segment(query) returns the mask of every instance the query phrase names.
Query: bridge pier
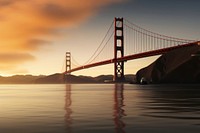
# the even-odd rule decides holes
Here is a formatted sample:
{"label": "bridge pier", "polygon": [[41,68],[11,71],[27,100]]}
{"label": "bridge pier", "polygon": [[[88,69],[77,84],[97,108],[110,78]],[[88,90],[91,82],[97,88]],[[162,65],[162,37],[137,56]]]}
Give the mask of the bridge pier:
{"label": "bridge pier", "polygon": [[124,61],[119,61],[116,59],[124,57],[124,37],[123,18],[115,18],[115,25],[114,42],[114,79],[112,79],[116,82],[121,82],[125,81],[124,70]]}

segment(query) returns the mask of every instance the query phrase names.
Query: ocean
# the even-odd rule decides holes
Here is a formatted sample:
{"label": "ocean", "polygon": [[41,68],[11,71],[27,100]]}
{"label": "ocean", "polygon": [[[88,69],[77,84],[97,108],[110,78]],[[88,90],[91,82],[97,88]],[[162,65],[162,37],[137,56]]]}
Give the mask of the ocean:
{"label": "ocean", "polygon": [[181,84],[171,85],[144,85],[122,84],[43,84],[35,84],[31,85],[0,85],[0,133],[161,133],[200,133],[200,84],[195,84],[185,85]]}

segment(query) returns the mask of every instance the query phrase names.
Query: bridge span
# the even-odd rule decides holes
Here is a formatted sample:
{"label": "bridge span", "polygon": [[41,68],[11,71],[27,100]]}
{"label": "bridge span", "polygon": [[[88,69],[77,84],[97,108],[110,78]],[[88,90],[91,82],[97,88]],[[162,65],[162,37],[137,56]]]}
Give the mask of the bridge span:
{"label": "bridge span", "polygon": [[[103,65],[114,63],[114,81],[120,82],[125,80],[124,75],[124,63],[127,61],[142,58],[151,56],[160,55],[170,51],[176,49],[183,47],[189,47],[195,45],[200,45],[199,41],[184,39],[177,38],[159,34],[145,29],[134,24],[125,19],[126,23],[124,25],[124,19],[122,18],[115,18],[101,44],[100,45],[89,60],[85,65],[80,65],[73,68],[71,68],[72,64],[70,51],[66,53],[66,71],[63,73],[66,75],[76,71]],[[105,48],[108,46],[108,42],[110,41],[112,36],[114,37],[113,42],[114,54],[114,58],[110,57],[106,59],[101,59],[97,61],[96,60],[100,55],[104,55],[106,53],[113,53],[108,51],[104,52],[102,51],[106,50],[110,50],[109,48]],[[125,39],[128,37],[124,37],[124,26],[126,29],[126,34],[133,41],[126,41],[130,45],[125,47],[129,50],[129,54],[125,54],[125,49],[124,51],[125,46]],[[111,30],[114,24],[114,31],[110,33],[112,34],[110,36],[108,35]],[[129,35],[127,34],[131,31],[133,35]],[[107,41],[105,41],[105,40],[107,36],[109,36]],[[131,48],[135,50],[130,52]],[[104,40],[105,44],[103,45]]]}

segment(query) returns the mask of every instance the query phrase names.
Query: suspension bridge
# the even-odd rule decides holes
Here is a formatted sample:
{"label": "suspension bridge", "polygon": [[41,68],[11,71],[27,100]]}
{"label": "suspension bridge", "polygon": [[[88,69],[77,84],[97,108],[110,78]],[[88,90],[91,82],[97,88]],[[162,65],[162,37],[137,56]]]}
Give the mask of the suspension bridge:
{"label": "suspension bridge", "polygon": [[[199,41],[178,38],[164,35],[157,33],[151,31],[143,28],[125,19],[121,18],[115,18],[102,41],[87,62],[81,65],[72,57],[70,52],[66,52],[66,69],[64,73],[66,75],[70,74],[73,72],[81,70],[98,66],[114,63],[114,81],[120,82],[125,80],[124,73],[124,65],[126,61],[131,60],[147,57],[151,56],[160,55],[172,50],[183,47],[189,47],[195,45],[199,45]],[[113,49],[113,52],[109,51]]]}

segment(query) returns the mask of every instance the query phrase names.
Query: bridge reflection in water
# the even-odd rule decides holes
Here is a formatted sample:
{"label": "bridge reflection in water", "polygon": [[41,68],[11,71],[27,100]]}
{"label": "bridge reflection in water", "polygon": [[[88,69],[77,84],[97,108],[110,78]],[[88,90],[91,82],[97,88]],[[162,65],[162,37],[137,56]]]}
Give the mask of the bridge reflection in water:
{"label": "bridge reflection in water", "polygon": [[66,88],[65,101],[65,107],[64,108],[66,113],[65,114],[66,131],[68,133],[72,133],[72,127],[71,129],[72,123],[72,116],[71,118],[72,113],[71,104],[72,104],[71,93],[71,85],[70,84],[66,84]]}
{"label": "bridge reflection in water", "polygon": [[114,118],[115,132],[118,133],[125,133],[125,129],[124,129],[126,125],[123,120],[123,117],[126,116],[125,111],[123,108],[125,106],[124,103],[124,92],[123,94],[124,89],[124,85],[122,84],[115,84],[114,87],[115,85],[114,92],[114,109],[113,107],[114,111],[113,113]]}
{"label": "bridge reflection in water", "polygon": [[[125,106],[124,103],[124,85],[122,84],[117,84],[113,85],[113,96],[110,97],[113,97],[113,122],[114,132],[117,133],[126,133],[125,131],[125,127],[126,125],[123,120],[123,117],[126,116],[125,111],[123,108]],[[65,102],[65,108],[64,106],[65,112],[65,129],[67,133],[72,133],[73,131],[73,120],[72,113],[73,111],[71,107],[72,105],[72,99],[73,101],[71,94],[72,88],[71,84],[66,84]]]}

